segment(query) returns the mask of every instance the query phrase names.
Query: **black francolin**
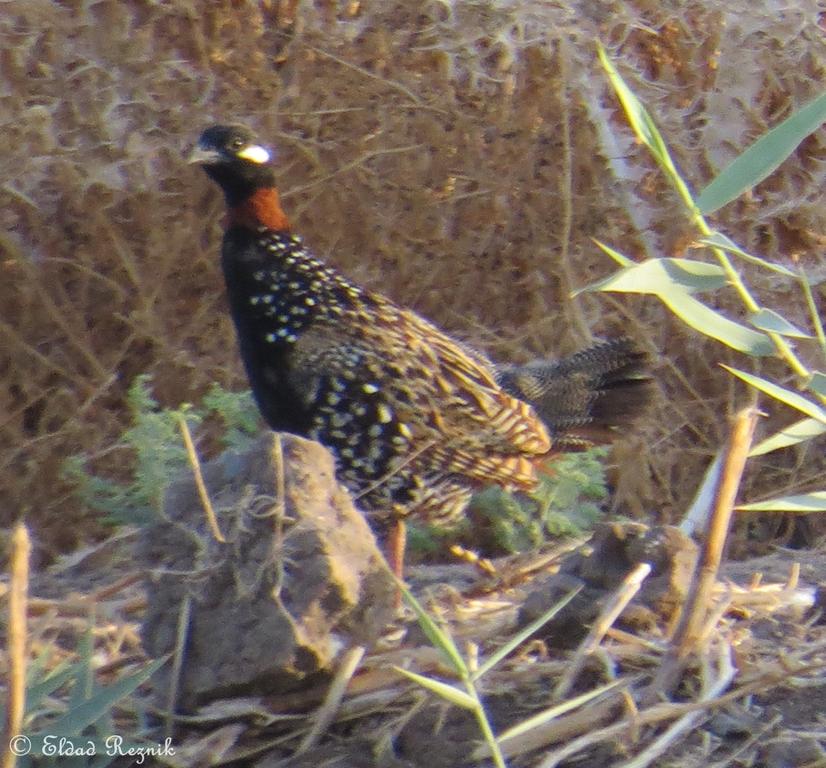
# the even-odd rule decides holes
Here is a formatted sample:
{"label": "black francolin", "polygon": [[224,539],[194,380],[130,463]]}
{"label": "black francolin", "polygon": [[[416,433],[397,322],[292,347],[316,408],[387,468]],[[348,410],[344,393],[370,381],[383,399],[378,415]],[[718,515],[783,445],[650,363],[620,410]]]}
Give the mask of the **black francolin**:
{"label": "black francolin", "polygon": [[247,375],[264,419],[271,428],[316,439],[335,454],[338,476],[371,519],[402,519],[410,515],[433,521],[460,515],[474,490],[489,483],[526,491],[536,486],[534,463],[551,450],[552,442],[582,444],[591,441],[589,434],[608,433],[616,415],[623,421],[637,410],[646,381],[643,356],[628,341],[610,342],[556,363],[543,362],[498,370],[486,357],[451,338],[424,319],[376,293],[361,288],[309,252],[292,230],[279,202],[271,152],[244,126],[216,126],[206,129],[190,155],[222,189],[229,209],[221,259],[231,310]]}

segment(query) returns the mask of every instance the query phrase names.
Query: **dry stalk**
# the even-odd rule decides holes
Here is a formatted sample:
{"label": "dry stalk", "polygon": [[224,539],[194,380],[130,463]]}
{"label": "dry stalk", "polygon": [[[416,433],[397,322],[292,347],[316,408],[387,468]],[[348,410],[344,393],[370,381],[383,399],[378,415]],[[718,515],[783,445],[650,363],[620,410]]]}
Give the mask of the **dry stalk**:
{"label": "dry stalk", "polygon": [[175,648],[166,706],[164,729],[164,736],[172,739],[178,697],[190,626],[192,596],[186,594],[180,605]]}
{"label": "dry stalk", "polygon": [[[572,713],[560,716],[525,733],[516,738],[500,738],[500,747],[505,757],[512,758],[530,752],[545,748],[550,744],[560,743],[593,731],[595,726],[604,724],[615,717],[620,704],[615,696],[608,698],[602,698]],[[474,752],[473,757],[479,760],[490,756],[487,745],[483,745]]]}
{"label": "dry stalk", "polygon": [[[744,695],[749,691],[739,690],[735,695],[731,694],[716,698],[683,704],[667,703],[658,704],[639,711],[631,717],[625,717],[620,721],[596,730],[592,727],[583,729],[584,733],[548,755],[538,768],[555,768],[566,759],[600,743],[617,738],[633,730],[648,725],[654,725],[693,713],[703,713]],[[586,715],[588,710],[582,710]]]}
{"label": "dry stalk", "polygon": [[563,699],[569,691],[576,677],[581,670],[587,657],[593,653],[614,622],[630,601],[638,592],[642,583],[652,570],[649,563],[640,563],[628,574],[602,610],[589,633],[580,645],[569,666],[557,685],[553,693],[553,699]]}
{"label": "dry stalk", "polygon": [[[15,736],[19,735],[25,710],[27,615],[27,608],[29,581],[29,560],[31,549],[31,544],[28,532],[23,523],[17,523],[12,534],[11,579],[9,592],[8,651],[9,662],[8,697],[2,742],[4,746],[9,744]],[[3,759],[3,768],[14,768],[18,757],[13,750],[9,748]]]}
{"label": "dry stalk", "polygon": [[[758,582],[747,587],[743,587],[733,583],[715,584],[715,596],[728,599],[733,607],[742,610],[771,612],[780,609],[794,608],[802,611],[810,608],[814,605],[815,595],[815,587],[807,586],[798,586],[793,573],[791,580],[785,584],[763,584]],[[795,563],[797,567],[799,573],[799,563]]]}
{"label": "dry stalk", "polygon": [[221,543],[227,543],[218,525],[216,516],[202,475],[199,459],[191,435],[189,428],[183,415],[178,416],[180,430],[182,435],[189,462],[192,469],[197,489],[207,520],[210,529],[214,538]]}
{"label": "dry stalk", "polygon": [[774,729],[783,719],[782,715],[778,715],[770,720],[755,732],[751,734],[731,752],[721,760],[710,765],[709,768],[731,768],[735,759],[748,753],[762,738],[766,734]]}
{"label": "dry stalk", "polygon": [[361,66],[352,63],[326,50],[310,45],[305,42],[305,46],[310,50],[319,55],[327,58],[335,62],[341,66],[357,73],[366,78],[376,80],[390,88],[406,96],[415,104],[421,106],[423,101],[413,92],[401,83],[379,75]]}
{"label": "dry stalk", "polygon": [[[571,240],[574,216],[573,205],[573,166],[571,129],[572,125],[571,108],[570,80],[567,71],[571,54],[567,41],[564,37],[559,40],[558,60],[559,64],[559,87],[561,148],[559,177],[560,198],[562,209],[559,225],[559,253],[554,256],[559,268],[566,295],[570,296],[575,293],[574,284],[573,265],[570,255]],[[572,301],[566,303],[565,307],[582,340],[592,343],[593,335],[583,312],[581,302]]]}
{"label": "dry stalk", "polygon": [[312,727],[303,740],[296,751],[294,757],[303,754],[316,745],[336,716],[349,683],[356,671],[365,653],[365,648],[361,646],[355,646],[346,652],[331,684],[327,695],[322,705],[317,711]]}
{"label": "dry stalk", "polygon": [[[646,768],[656,760],[672,746],[678,742],[685,733],[696,726],[701,720],[707,716],[707,710],[703,709],[687,713],[670,725],[667,729],[636,757],[617,766],[617,768]],[[702,694],[699,703],[707,702],[713,700],[724,692],[735,677],[736,671],[732,661],[732,648],[727,642],[721,642],[718,651],[717,674],[710,684],[705,686],[706,690]]]}
{"label": "dry stalk", "polygon": [[284,563],[284,521],[286,513],[286,498],[284,464],[283,442],[279,433],[274,433],[270,452],[275,479],[275,493],[273,541],[274,560],[276,564],[275,581],[272,590],[273,597],[281,606],[281,594],[285,578]]}
{"label": "dry stalk", "polygon": [[650,700],[661,693],[672,690],[683,671],[687,659],[691,652],[700,652],[701,640],[728,532],[737,492],[751,444],[758,413],[752,405],[738,412],[733,425],[711,518],[687,600],[684,606],[669,650],[646,698]]}

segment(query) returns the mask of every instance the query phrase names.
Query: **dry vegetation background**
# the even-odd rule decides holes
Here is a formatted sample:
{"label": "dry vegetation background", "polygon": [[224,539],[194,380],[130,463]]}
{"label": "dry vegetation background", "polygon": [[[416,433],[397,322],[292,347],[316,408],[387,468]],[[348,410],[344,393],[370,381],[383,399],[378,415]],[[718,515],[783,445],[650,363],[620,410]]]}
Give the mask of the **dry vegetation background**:
{"label": "dry vegetation background", "polygon": [[[222,203],[200,171],[186,166],[181,153],[209,122],[245,121],[279,146],[280,185],[296,225],[316,251],[360,281],[387,293],[504,361],[571,352],[598,336],[631,334],[658,357],[663,394],[635,443],[618,452],[620,503],[633,514],[669,521],[683,512],[709,459],[726,437],[726,418],[748,395],[716,363],[728,362],[763,373],[783,370],[771,361],[745,361],[687,330],[652,299],[602,294],[569,299],[570,291],[612,271],[590,239],[595,236],[630,254],[684,255],[694,235],[643,149],[635,146],[595,61],[594,39],[603,40],[625,76],[656,116],[685,176],[699,189],[749,142],[822,91],[826,61],[823,7],[814,0],[794,2],[549,2],[520,0],[228,3],[10,0],[0,14],[0,471],[0,526],[26,514],[47,555],[94,533],[93,514],[80,508],[59,475],[64,457],[87,451],[102,470],[125,472],[131,457],[111,448],[127,423],[123,396],[136,374],[150,372],[161,403],[196,402],[213,380],[233,389],[246,387],[225,308],[217,258]],[[752,195],[725,208],[715,222],[742,245],[779,262],[802,260],[824,302],[824,137],[822,129]],[[743,491],[749,499],[812,487],[825,467],[810,453],[787,451],[752,463]],[[759,292],[793,321],[807,323],[796,292],[772,276],[748,275]],[[797,417],[778,411],[763,426],[767,430]]]}

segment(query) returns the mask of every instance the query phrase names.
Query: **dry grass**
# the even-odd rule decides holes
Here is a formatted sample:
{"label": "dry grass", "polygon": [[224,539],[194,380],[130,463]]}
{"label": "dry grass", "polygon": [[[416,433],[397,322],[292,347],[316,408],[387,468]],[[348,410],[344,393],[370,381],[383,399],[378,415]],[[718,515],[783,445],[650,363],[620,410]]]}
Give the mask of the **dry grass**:
{"label": "dry grass", "polygon": [[[742,404],[743,390],[715,366],[734,357],[688,332],[652,301],[589,295],[570,302],[568,292],[611,269],[589,240],[594,235],[631,253],[684,254],[692,235],[644,153],[632,144],[594,62],[593,39],[602,39],[659,120],[686,177],[698,188],[752,139],[817,93],[823,80],[826,50],[816,1],[802,0],[780,17],[751,3],[574,3],[406,2],[217,4],[104,2],[58,4],[9,0],[0,19],[0,97],[5,118],[0,137],[0,441],[0,527],[25,514],[34,527],[37,546],[50,555],[93,535],[88,511],[78,508],[58,474],[65,456],[85,451],[110,473],[128,472],[130,456],[110,448],[125,426],[124,394],[136,373],[152,372],[158,397],[166,405],[199,398],[210,382],[244,387],[215,260],[221,207],[211,187],[180,156],[207,122],[243,119],[280,146],[280,179],[287,205],[315,250],[362,282],[377,287],[503,360],[573,351],[594,335],[629,333],[660,356],[664,395],[634,447],[617,455],[619,503],[628,511],[671,519],[684,509],[708,459],[724,440],[725,418]],[[777,261],[801,258],[824,294],[823,232],[824,141],[818,133],[754,194],[722,211],[719,223],[743,245]],[[747,498],[808,487],[824,466],[791,450],[751,466],[743,488]],[[755,275],[756,287],[795,322],[785,287]]]}
{"label": "dry grass", "polygon": [[[559,571],[572,544],[526,558],[508,558],[468,579],[469,565],[418,568],[412,579],[439,585],[426,591],[431,620],[450,632],[455,654],[467,656],[463,680],[483,707],[490,739],[483,745],[467,712],[435,700],[400,673],[413,671],[456,693],[458,669],[433,630],[422,633],[410,619],[394,624],[369,655],[361,645],[343,649],[330,679],[285,694],[226,698],[180,713],[175,680],[188,658],[186,632],[192,595],[182,596],[172,681],[167,690],[123,695],[107,709],[106,728],[147,739],[145,747],[158,748],[164,738],[174,747],[172,766],[227,765],[284,766],[351,765],[370,754],[376,763],[449,768],[488,760],[495,747],[499,764],[520,768],[554,768],[581,762],[618,768],[681,767],[775,765],[771,745],[810,743],[806,764],[822,764],[825,739],[822,699],[826,691],[826,629],[817,590],[800,580],[802,565],[795,561],[783,583],[763,582],[762,573],[741,566],[740,585],[720,579],[720,563],[737,490],[756,421],[754,409],[744,409],[733,426],[702,553],[694,569],[681,618],[626,630],[614,625],[653,568],[640,562],[604,600],[599,614],[572,655],[553,647],[519,623],[520,609],[546,573]],[[4,739],[19,732],[22,724],[47,732],[56,715],[77,706],[74,692],[57,687],[33,716],[24,719],[26,665],[53,673],[60,662],[86,658],[90,666],[83,680],[104,682],[146,663],[138,639],[139,622],[147,606],[132,532],[63,558],[35,578],[30,596],[28,530],[16,526],[9,586],[0,581],[0,602],[8,602],[9,653],[0,658],[7,685],[0,690],[8,705]],[[814,582],[824,583],[823,551],[811,554],[805,575]],[[770,566],[784,568],[790,559],[782,552]],[[787,703],[800,695],[810,705],[797,708]],[[272,456],[276,473],[282,462],[279,448]],[[575,620],[567,619],[566,630],[576,632]]]}
{"label": "dry grass", "polygon": [[[755,765],[756,756],[774,740],[826,739],[821,718],[826,663],[826,629],[802,614],[812,602],[812,587],[798,580],[799,568],[793,567],[784,581],[738,578],[739,585],[719,580],[711,591],[703,647],[684,673],[678,694],[668,701],[648,696],[673,647],[662,628],[636,635],[606,624],[596,645],[586,636],[574,657],[588,656],[573,692],[558,698],[553,692],[568,676],[572,656],[530,640],[478,683],[511,768],[550,768],[575,758],[618,768],[652,765],[691,768]],[[411,760],[403,765],[453,766],[483,759],[475,724],[456,709],[441,707],[397,672],[399,666],[456,684],[440,653],[409,627],[406,634],[387,635],[384,646],[362,657],[360,648],[352,651],[351,667],[340,670],[336,692],[327,686],[280,696],[235,698],[217,701],[174,718],[175,766],[236,764],[309,768],[329,759],[330,764],[355,765],[366,754],[390,760],[389,749]],[[96,678],[104,684],[145,664],[137,637],[145,602],[127,538],[60,560],[36,580],[29,600],[28,641],[30,656],[49,655],[48,669],[77,658],[76,649],[92,621]],[[483,661],[512,635],[521,602],[534,585],[526,564],[504,559],[496,564],[506,588],[492,587],[488,575],[459,594],[449,583],[468,581],[468,565],[442,567],[441,588],[429,590],[428,609],[448,625],[459,648]],[[518,735],[508,737],[505,730],[606,681],[616,685],[600,697]],[[146,715],[162,716],[145,690],[121,701],[112,712],[117,733],[133,735]],[[110,561],[115,550],[124,570],[105,573],[92,567],[101,556]],[[797,712],[783,704],[800,695],[814,703],[814,710]],[[543,575],[565,552],[540,554],[538,572]],[[812,560],[811,578],[823,579],[823,552]],[[770,572],[788,566],[786,554],[765,563]],[[53,709],[68,702],[60,690],[48,702]],[[148,744],[163,742],[159,729]],[[0,658],[0,672],[10,660]],[[100,581],[89,581],[93,569]]]}

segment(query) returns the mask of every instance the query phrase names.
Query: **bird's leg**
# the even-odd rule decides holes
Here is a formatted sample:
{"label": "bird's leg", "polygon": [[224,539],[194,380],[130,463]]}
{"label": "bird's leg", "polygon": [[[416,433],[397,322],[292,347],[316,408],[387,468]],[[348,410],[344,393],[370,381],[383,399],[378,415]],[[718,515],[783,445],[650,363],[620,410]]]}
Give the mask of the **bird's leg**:
{"label": "bird's leg", "polygon": [[[406,522],[401,518],[396,518],[389,534],[387,542],[387,556],[391,570],[396,577],[403,582],[404,559],[406,546]],[[396,599],[396,609],[401,608],[402,600],[401,590],[397,590]]]}

